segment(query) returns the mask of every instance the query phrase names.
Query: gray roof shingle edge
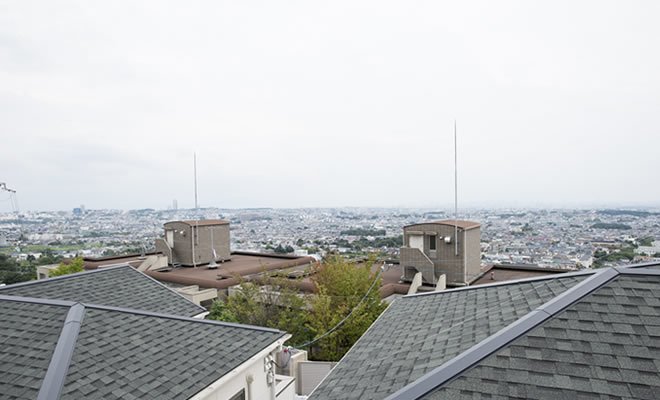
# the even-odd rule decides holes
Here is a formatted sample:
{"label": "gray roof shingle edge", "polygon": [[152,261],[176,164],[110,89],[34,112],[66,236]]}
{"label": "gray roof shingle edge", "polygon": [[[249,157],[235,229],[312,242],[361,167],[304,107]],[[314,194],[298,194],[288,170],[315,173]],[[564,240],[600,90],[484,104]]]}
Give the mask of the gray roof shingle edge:
{"label": "gray roof shingle edge", "polygon": [[597,272],[593,270],[585,269],[585,270],[540,276],[536,277],[518,279],[488,284],[467,286],[463,287],[448,289],[436,292],[436,291],[412,294],[403,296],[403,298],[427,296],[431,296],[440,294],[451,293],[461,291],[477,290],[487,288],[491,288],[495,287],[520,284],[520,283],[535,282],[563,278],[581,276],[592,275]]}
{"label": "gray roof shingle edge", "polygon": [[0,301],[7,301],[51,305],[71,307],[79,303],[86,308],[122,312],[138,315],[149,316],[186,321],[232,327],[248,329],[274,333],[285,333],[276,329],[251,325],[242,324],[220,321],[203,319],[176,315],[159,313],[149,311],[134,309],[101,305],[85,303],[63,300],[59,300],[13,296],[0,295]]}
{"label": "gray roof shingle edge", "polygon": [[566,308],[582,299],[620,275],[653,275],[660,276],[660,270],[647,268],[659,265],[657,262],[625,267],[604,269],[570,289],[551,301],[537,308],[524,317],[451,360],[387,397],[386,400],[401,400],[416,399],[441,386],[487,357],[559,313]]}
{"label": "gray roof shingle edge", "polygon": [[128,267],[134,269],[130,265],[126,264],[121,264],[108,267],[91,270],[86,270],[81,272],[42,279],[33,280],[22,282],[16,283],[2,287],[0,287],[0,291],[14,288],[34,285],[43,283],[44,282],[50,282],[70,279],[78,277],[82,275],[90,274],[99,273],[115,269],[125,268]]}
{"label": "gray roof shingle edge", "polygon": [[8,285],[0,288],[0,295],[2,295],[3,290],[7,291],[23,287],[32,287],[36,285],[52,283],[53,282],[68,280],[74,280],[83,276],[88,276],[91,274],[100,274],[115,270],[124,269],[130,270],[133,273],[139,274],[142,277],[146,278],[151,282],[156,283],[158,287],[166,289],[171,294],[173,294],[187,303],[191,310],[194,309],[200,311],[193,315],[198,315],[207,311],[205,308],[192,302],[180,293],[176,291],[150,276],[134,268],[127,264],[119,265],[71,274],[40,280],[35,280]]}
{"label": "gray roof shingle edge", "polygon": [[131,268],[145,277],[156,283],[162,287],[182,298],[188,302],[193,304],[200,309],[200,314],[206,312],[206,308],[203,307],[194,303],[180,293],[176,291],[159,281],[152,277],[134,268],[129,265],[126,265]]}

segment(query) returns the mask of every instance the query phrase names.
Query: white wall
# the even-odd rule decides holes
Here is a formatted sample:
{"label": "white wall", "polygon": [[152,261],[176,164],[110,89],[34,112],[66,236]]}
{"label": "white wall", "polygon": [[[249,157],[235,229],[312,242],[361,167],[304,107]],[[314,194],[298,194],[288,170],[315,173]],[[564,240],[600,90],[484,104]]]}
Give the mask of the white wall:
{"label": "white wall", "polygon": [[[287,340],[289,335],[287,336],[274,343],[241,365],[230,372],[196,395],[191,398],[191,400],[227,400],[243,389],[245,390],[245,398],[248,400],[266,400],[270,399],[271,393],[271,387],[267,382],[267,372],[265,366],[265,359],[270,353],[274,359],[283,342]],[[281,396],[277,400],[292,400],[292,398],[288,398]],[[251,383],[248,385],[248,377],[250,377]],[[285,391],[282,395],[289,392]]]}

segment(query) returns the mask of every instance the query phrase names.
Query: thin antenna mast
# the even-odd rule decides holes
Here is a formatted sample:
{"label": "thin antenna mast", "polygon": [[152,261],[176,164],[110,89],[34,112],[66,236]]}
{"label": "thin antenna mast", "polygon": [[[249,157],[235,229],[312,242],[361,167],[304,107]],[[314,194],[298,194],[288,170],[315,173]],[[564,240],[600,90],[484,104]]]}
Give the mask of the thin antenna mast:
{"label": "thin antenna mast", "polygon": [[454,122],[454,151],[455,183],[454,187],[455,195],[455,219],[454,217],[455,225],[455,235],[454,239],[455,247],[455,256],[458,256],[458,201],[457,186],[458,188],[457,181],[457,136],[456,119]]}
{"label": "thin antenna mast", "polygon": [[199,217],[197,213],[198,211],[198,205],[197,182],[197,177],[196,158],[196,154],[194,151],[194,185],[195,207],[195,226],[191,228],[192,232],[192,247],[193,267],[196,268],[195,248],[198,243],[198,223]]}
{"label": "thin antenna mast", "polygon": [[196,153],[194,153],[194,186],[195,206],[195,210],[199,209],[198,208],[198,201],[197,182],[197,177],[196,158]]}

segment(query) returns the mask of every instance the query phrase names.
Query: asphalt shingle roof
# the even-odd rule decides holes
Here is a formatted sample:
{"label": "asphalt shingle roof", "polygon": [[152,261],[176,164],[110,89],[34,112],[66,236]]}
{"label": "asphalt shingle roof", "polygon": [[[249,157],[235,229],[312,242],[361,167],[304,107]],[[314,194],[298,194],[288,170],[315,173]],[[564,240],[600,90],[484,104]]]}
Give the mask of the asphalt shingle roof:
{"label": "asphalt shingle roof", "polygon": [[[124,309],[68,302],[19,297],[3,296],[0,301],[0,393],[2,398],[19,399],[35,399],[40,392],[51,393],[51,398],[74,399],[182,399],[189,398],[275,342],[285,337],[285,333],[277,330]],[[65,333],[76,307],[78,311],[79,330],[73,338]],[[53,388],[46,384],[48,373],[64,384]],[[56,388],[62,387],[61,394],[58,398]],[[60,363],[62,359],[71,359],[70,363]],[[56,348],[62,350],[59,361]],[[71,346],[61,344],[67,341]]]}
{"label": "asphalt shingle roof", "polygon": [[38,304],[11,302],[0,302],[0,396],[4,399],[35,399],[47,370],[56,344],[59,338],[63,323],[68,311],[68,307]]}
{"label": "asphalt shingle roof", "polygon": [[660,392],[660,276],[644,275],[619,275],[614,279],[491,355],[423,398],[428,399],[551,399],[657,399]]}
{"label": "asphalt shingle roof", "polygon": [[205,312],[204,308],[196,305],[160,283],[127,265],[101,269],[49,279],[11,285],[0,288],[0,295],[6,295],[50,299],[55,299],[143,310],[159,313],[186,316],[193,316]]}
{"label": "asphalt shingle roof", "polygon": [[310,396],[310,400],[335,399],[382,399],[402,388],[510,324],[577,284],[590,275],[571,275],[526,281],[440,292],[400,298],[389,307],[347,354]]}
{"label": "asphalt shingle roof", "polygon": [[174,319],[91,308],[86,311],[62,393],[61,399],[161,399],[188,398],[211,384],[283,336],[283,332],[207,323],[182,319]]}
{"label": "asphalt shingle roof", "polygon": [[33,399],[44,396],[49,399],[183,399],[191,397],[255,355],[285,337],[286,333],[277,330],[191,318],[205,310],[129,266],[121,266],[0,288],[0,397],[11,399]]}

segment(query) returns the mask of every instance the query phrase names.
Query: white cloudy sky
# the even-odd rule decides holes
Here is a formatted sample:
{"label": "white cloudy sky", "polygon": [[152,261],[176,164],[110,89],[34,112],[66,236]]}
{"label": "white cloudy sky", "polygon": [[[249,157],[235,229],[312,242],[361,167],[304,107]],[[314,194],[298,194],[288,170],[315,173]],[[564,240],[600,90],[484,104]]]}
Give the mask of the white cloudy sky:
{"label": "white cloudy sky", "polygon": [[[449,206],[453,200],[453,121],[457,118],[459,137],[459,195],[464,206],[660,205],[660,1],[391,1],[387,0],[311,1],[52,1],[0,0],[0,132],[2,139],[0,180],[17,189],[21,209],[69,209],[83,203],[89,208],[164,208],[176,198],[181,208],[193,206],[193,152],[197,152],[200,206],[228,207],[373,206]],[[7,201],[0,203],[0,211],[11,210]]]}

